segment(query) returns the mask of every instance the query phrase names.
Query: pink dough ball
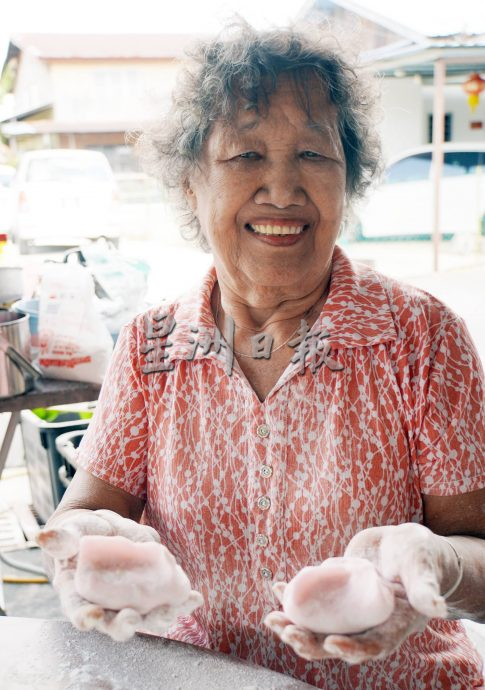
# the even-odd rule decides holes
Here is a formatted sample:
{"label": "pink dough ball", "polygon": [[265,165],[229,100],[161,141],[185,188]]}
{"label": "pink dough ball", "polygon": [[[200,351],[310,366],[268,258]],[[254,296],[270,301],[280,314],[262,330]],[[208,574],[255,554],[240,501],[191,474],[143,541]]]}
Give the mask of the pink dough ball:
{"label": "pink dough ball", "polygon": [[119,610],[131,607],[143,615],[163,604],[177,606],[186,600],[191,590],[190,583],[187,577],[167,548],[155,542],[134,542],[122,536],[103,536],[89,535],[81,538],[74,583],[77,593],[87,600],[106,609]]}
{"label": "pink dough ball", "polygon": [[351,557],[328,558],[321,565],[305,567],[289,582],[283,593],[283,610],[294,623],[317,633],[332,634],[351,634],[360,632],[385,622],[394,610],[394,594],[389,584],[380,576],[373,563],[366,559]]}

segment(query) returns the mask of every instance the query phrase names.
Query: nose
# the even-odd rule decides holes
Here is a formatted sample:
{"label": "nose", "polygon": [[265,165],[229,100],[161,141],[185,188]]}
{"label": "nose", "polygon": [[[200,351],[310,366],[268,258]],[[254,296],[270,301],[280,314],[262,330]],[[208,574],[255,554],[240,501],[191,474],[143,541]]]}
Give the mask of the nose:
{"label": "nose", "polygon": [[275,163],[268,165],[262,173],[259,183],[260,183],[254,198],[256,204],[270,204],[278,208],[285,208],[293,205],[302,206],[306,204],[307,200],[307,196],[303,188],[301,174],[298,168],[298,163],[291,161]]}

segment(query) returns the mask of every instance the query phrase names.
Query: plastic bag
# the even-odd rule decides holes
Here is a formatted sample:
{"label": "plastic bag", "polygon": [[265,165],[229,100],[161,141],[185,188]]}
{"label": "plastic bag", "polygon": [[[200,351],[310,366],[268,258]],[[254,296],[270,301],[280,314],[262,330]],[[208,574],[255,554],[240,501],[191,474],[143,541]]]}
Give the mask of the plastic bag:
{"label": "plastic bag", "polygon": [[89,272],[78,263],[52,263],[43,264],[41,276],[39,314],[39,358],[38,363],[44,375],[52,378],[82,381],[101,384],[113,349],[113,341],[109,331],[97,309],[93,279]]}
{"label": "plastic bag", "polygon": [[124,256],[110,243],[102,239],[95,242],[84,245],[75,250],[66,253],[66,259],[69,260],[69,254],[75,254],[78,261],[89,270],[95,281],[95,291],[98,298],[97,307],[114,339],[123,325],[129,321],[137,314],[145,310],[148,306],[144,300],[147,290],[147,282],[150,266],[140,259],[131,259]]}

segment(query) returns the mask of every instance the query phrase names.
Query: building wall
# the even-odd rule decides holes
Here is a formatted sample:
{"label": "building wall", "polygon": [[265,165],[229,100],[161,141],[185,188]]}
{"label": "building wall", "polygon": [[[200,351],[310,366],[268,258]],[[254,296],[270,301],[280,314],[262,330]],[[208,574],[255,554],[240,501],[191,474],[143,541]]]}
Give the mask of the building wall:
{"label": "building wall", "polygon": [[52,88],[48,65],[29,50],[21,51],[19,62],[17,75],[15,85],[15,98],[14,113],[20,113],[32,110],[45,105],[51,102],[53,97]]}
{"label": "building wall", "polygon": [[[467,101],[467,97],[460,85],[451,85],[446,88],[445,97],[445,112],[452,114],[452,141],[463,142],[485,142],[485,91],[481,96],[479,104],[473,114],[470,109]],[[423,89],[424,116],[427,124],[427,115],[433,111],[433,86],[425,86]],[[470,129],[470,122],[482,122],[482,129]],[[463,82],[467,79],[464,77]]]}
{"label": "building wall", "polygon": [[11,144],[12,150],[15,152],[15,156],[18,157],[24,152],[32,150],[37,150],[49,148],[57,148],[61,147],[58,134],[54,133],[50,133],[48,134],[35,134],[21,135],[11,139]]}
{"label": "building wall", "polygon": [[106,133],[100,132],[95,133],[80,133],[66,134],[62,133],[58,135],[60,148],[77,148],[81,149],[86,148],[94,148],[104,146],[118,146],[125,145],[125,136],[123,132],[110,132]]}
{"label": "building wall", "polygon": [[381,133],[384,155],[387,160],[404,150],[424,143],[426,133],[424,129],[423,114],[422,86],[420,80],[413,78],[406,78],[396,79],[387,78],[382,80],[382,106],[383,114],[379,129]]}
{"label": "building wall", "polygon": [[[422,85],[419,78],[387,78],[382,81],[382,104],[384,116],[380,128],[383,144],[384,155],[389,158],[399,154],[407,149],[429,143],[429,116],[433,111],[434,90],[432,85]],[[451,131],[451,141],[462,142],[485,142],[485,92],[473,114],[468,105],[467,99],[460,85],[448,85],[445,89],[445,112],[450,113],[452,118]],[[472,122],[482,122],[482,129],[471,129],[470,124]]]}
{"label": "building wall", "polygon": [[159,60],[134,60],[74,60],[52,61],[50,67],[52,84],[55,95],[55,120],[60,121],[110,122],[123,121],[141,121],[153,118],[158,110],[168,103],[175,81],[177,61],[171,59]]}

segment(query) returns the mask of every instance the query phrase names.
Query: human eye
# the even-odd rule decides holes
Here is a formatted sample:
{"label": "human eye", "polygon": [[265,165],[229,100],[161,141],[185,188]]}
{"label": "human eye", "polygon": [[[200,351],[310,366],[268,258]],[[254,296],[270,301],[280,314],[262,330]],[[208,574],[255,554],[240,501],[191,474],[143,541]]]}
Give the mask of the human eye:
{"label": "human eye", "polygon": [[322,154],[319,153],[312,150],[305,150],[300,153],[302,158],[310,160],[319,160],[325,158]]}
{"label": "human eye", "polygon": [[254,151],[246,151],[241,153],[236,157],[241,158],[247,160],[258,160],[261,158],[260,154]]}

